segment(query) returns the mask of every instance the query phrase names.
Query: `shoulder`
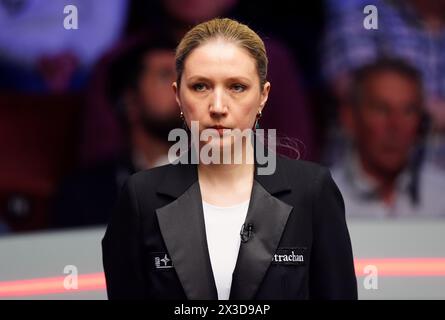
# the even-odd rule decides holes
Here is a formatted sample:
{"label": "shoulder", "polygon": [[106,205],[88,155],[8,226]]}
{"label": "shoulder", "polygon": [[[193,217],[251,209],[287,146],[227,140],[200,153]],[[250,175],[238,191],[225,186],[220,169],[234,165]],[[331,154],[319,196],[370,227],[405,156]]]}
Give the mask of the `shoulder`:
{"label": "shoulder", "polygon": [[314,201],[316,202],[330,198],[334,198],[338,200],[343,201],[340,191],[332,176],[329,168],[325,166],[309,161],[290,159],[280,157],[280,164],[286,173],[286,177],[291,185],[293,190],[297,190]]}
{"label": "shoulder", "polygon": [[166,164],[161,166],[155,167],[137,172],[129,176],[127,182],[128,186],[133,189],[140,189],[149,190],[155,187],[164,176],[174,165],[172,164]]}
{"label": "shoulder", "polygon": [[434,186],[435,189],[438,186],[445,186],[445,170],[442,169],[433,164],[425,163],[421,168],[421,178],[423,179],[424,185]]}
{"label": "shoulder", "polygon": [[278,157],[280,164],[287,173],[290,178],[299,178],[296,180],[307,182],[317,182],[321,180],[326,176],[330,177],[330,172],[328,168],[324,166],[317,163],[303,160],[291,159],[286,158],[278,155]]}
{"label": "shoulder", "polygon": [[420,191],[422,195],[426,200],[427,203],[444,204],[445,203],[445,199],[443,196],[443,191],[445,188],[445,170],[442,169],[434,165],[426,163],[421,167],[420,172],[419,182],[420,186]]}
{"label": "shoulder", "polygon": [[306,161],[285,159],[281,161],[288,172],[288,178],[293,190],[307,201],[309,201],[313,222],[320,232],[326,232],[327,225],[332,225],[332,229],[343,228],[343,223],[340,227],[339,222],[345,223],[345,205],[344,200],[339,188],[333,178],[329,168],[319,164]]}
{"label": "shoulder", "polygon": [[62,180],[59,187],[67,188],[69,191],[73,191],[73,189],[78,189],[79,193],[80,192],[102,191],[96,189],[98,188],[108,186],[113,179],[115,178],[115,174],[117,169],[117,163],[114,161],[106,161],[89,168],[83,168],[76,171]]}

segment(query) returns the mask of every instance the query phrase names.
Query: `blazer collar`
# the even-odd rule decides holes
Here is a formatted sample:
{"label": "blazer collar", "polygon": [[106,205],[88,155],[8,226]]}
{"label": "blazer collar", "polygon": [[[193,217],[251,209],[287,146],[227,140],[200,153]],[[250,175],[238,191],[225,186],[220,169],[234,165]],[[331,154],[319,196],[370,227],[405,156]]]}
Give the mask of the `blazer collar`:
{"label": "blazer collar", "polygon": [[[158,188],[158,193],[168,195],[176,199],[161,208],[155,209],[163,238],[178,276],[188,299],[207,299],[216,300],[218,297],[207,244],[201,194],[199,184],[196,164],[177,164],[170,167]],[[255,174],[251,197],[245,222],[254,224],[253,236],[247,243],[241,243],[233,276],[230,300],[253,299],[264,277],[276,250],[290,213],[294,208],[273,195],[290,190],[287,176],[279,156],[277,156],[277,164],[275,174],[268,176]],[[259,165],[255,160],[255,167]]]}

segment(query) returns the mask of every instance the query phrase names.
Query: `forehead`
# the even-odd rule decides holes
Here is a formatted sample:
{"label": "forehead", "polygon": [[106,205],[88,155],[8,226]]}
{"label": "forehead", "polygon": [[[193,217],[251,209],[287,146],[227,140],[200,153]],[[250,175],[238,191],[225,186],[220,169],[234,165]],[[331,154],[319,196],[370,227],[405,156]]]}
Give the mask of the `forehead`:
{"label": "forehead", "polygon": [[413,100],[421,98],[421,89],[416,81],[404,75],[391,71],[381,71],[370,76],[364,83],[364,87],[368,95],[378,96],[383,99],[390,101],[410,102]]}
{"label": "forehead", "polygon": [[390,92],[397,93],[399,90],[394,91],[393,89],[396,88],[406,91],[410,91],[411,92],[413,88],[420,89],[417,82],[413,79],[405,75],[395,71],[389,70],[384,70],[372,73],[364,83],[369,86]]}
{"label": "forehead", "polygon": [[143,55],[143,62],[145,66],[150,67],[154,67],[160,65],[164,66],[162,67],[169,66],[174,67],[175,63],[175,60],[174,53],[165,49],[154,49],[154,50],[147,52]]}
{"label": "forehead", "polygon": [[232,42],[222,39],[214,39],[194,49],[187,58],[185,62],[184,77],[191,77],[197,75],[212,78],[238,77],[245,77],[254,80],[258,79],[255,60],[246,49]]}

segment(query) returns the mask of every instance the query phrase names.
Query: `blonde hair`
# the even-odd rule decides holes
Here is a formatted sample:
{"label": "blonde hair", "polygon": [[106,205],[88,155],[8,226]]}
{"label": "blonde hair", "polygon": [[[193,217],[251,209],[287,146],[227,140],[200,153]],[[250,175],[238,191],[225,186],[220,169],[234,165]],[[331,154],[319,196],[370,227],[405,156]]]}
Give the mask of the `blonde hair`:
{"label": "blonde hair", "polygon": [[261,88],[262,89],[267,81],[267,70],[268,60],[264,43],[258,35],[246,25],[234,20],[226,18],[216,18],[197,25],[187,32],[178,45],[176,51],[176,61],[177,83],[179,88],[180,82],[184,68],[185,61],[192,51],[210,40],[220,38],[233,42],[241,47],[246,49],[255,60]]}

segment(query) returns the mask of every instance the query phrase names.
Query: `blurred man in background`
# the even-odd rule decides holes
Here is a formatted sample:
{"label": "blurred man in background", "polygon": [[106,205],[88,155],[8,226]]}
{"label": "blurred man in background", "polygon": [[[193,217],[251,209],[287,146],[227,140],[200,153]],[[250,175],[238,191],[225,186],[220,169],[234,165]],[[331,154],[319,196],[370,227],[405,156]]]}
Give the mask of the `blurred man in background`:
{"label": "blurred man in background", "polygon": [[[375,61],[381,57],[403,58],[418,69],[422,75],[425,100],[425,111],[430,115],[431,121],[430,133],[427,140],[428,146],[426,160],[435,163],[445,170],[445,57],[443,53],[445,49],[445,0],[357,0],[341,2],[330,0],[327,3],[327,16],[326,33],[323,45],[323,51],[322,64],[325,77],[335,95],[340,101],[347,98],[347,93],[351,84],[351,75],[354,70],[364,65]],[[364,20],[369,14],[364,13],[365,5],[375,5],[374,20],[377,29],[368,29],[364,27]]]}
{"label": "blurred man in background", "polygon": [[357,70],[354,75],[349,103],[341,108],[341,119],[352,141],[352,146],[344,160],[335,166],[332,173],[344,197],[347,215],[359,217],[437,216],[445,216],[445,200],[442,193],[445,188],[445,174],[433,166],[422,162],[421,141],[425,123],[423,105],[421,78],[417,70],[401,60],[379,60]]}
{"label": "blurred man in background", "polygon": [[62,227],[98,224],[103,224],[107,222],[119,190],[126,178],[134,172],[166,164],[168,163],[168,150],[174,142],[168,141],[168,134],[171,130],[182,126],[182,122],[171,85],[176,79],[174,60],[174,53],[175,43],[167,38],[160,37],[137,44],[125,52],[110,65],[106,89],[110,102],[114,106],[121,123],[126,140],[125,148],[122,155],[76,174],[64,182],[56,196],[54,209],[53,226]]}

